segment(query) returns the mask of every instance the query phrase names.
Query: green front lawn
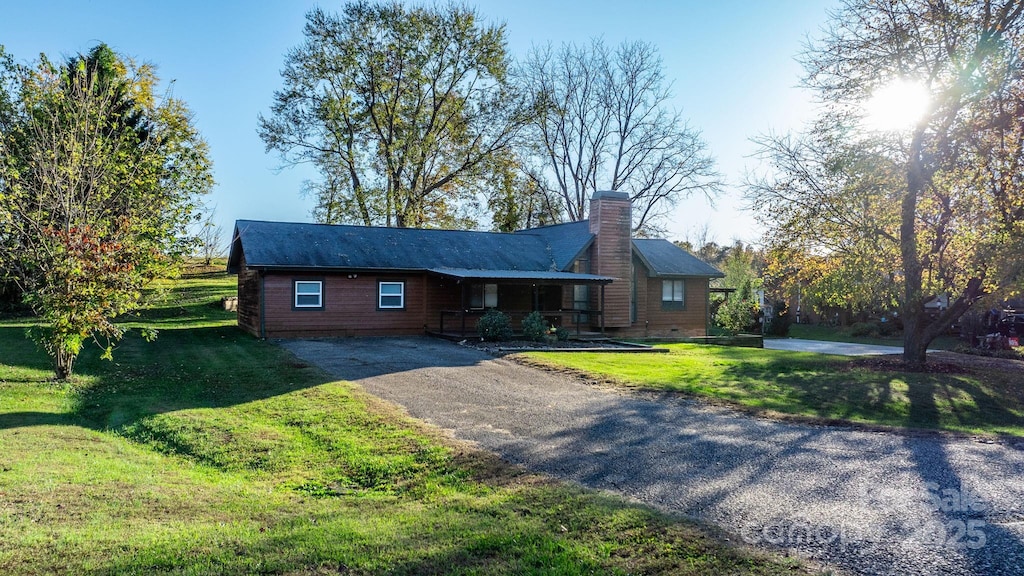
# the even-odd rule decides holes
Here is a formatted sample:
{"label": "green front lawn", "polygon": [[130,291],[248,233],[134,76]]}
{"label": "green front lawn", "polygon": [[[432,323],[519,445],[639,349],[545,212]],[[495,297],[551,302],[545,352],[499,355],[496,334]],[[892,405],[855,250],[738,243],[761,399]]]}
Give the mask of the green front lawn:
{"label": "green front lawn", "polygon": [[212,306],[220,296],[233,293],[233,279],[213,273],[170,284],[154,306],[126,321],[161,330],[153,344],[131,334],[115,352],[113,362],[100,361],[95,350],[84,354],[72,384],[53,384],[47,361],[24,337],[25,322],[0,322],[0,574],[435,574],[588,574],[592,573],[741,574],[786,574],[806,572],[795,561],[735,548],[703,529],[609,497],[524,474],[483,453],[461,447],[348,382],[337,381],[270,344],[253,339],[233,326],[233,316]]}
{"label": "green front lawn", "polygon": [[1024,436],[1024,389],[1018,367],[962,369],[948,366],[954,373],[911,373],[900,371],[894,364],[876,359],[858,359],[807,353],[673,343],[668,354],[529,353],[521,356],[531,361],[559,369],[566,368],[640,388],[674,391],[724,402],[756,411],[901,427]]}

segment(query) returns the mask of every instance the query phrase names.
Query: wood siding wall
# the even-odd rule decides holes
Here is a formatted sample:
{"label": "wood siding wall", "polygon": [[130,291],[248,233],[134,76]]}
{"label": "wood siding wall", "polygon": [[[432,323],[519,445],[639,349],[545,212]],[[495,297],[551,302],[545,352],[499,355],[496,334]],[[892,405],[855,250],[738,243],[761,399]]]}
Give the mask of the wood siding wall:
{"label": "wood siding wall", "polygon": [[[266,272],[262,280],[263,291],[264,336],[272,338],[352,336],[420,335],[426,330],[439,331],[441,327],[441,312],[462,310],[463,286],[460,282],[420,274],[359,274],[353,279],[347,274],[321,274]],[[256,270],[244,269],[238,275],[239,297],[239,326],[248,332],[260,337],[260,275]],[[499,285],[499,309],[515,310],[516,327],[521,316],[533,307],[532,285]],[[323,282],[323,308],[297,310],[294,305],[294,283],[298,280]],[[405,310],[381,310],[377,308],[378,281],[405,281]],[[543,286],[548,302],[557,306],[564,291],[558,286]],[[448,331],[461,328],[461,318],[448,314],[445,327]],[[467,330],[474,330],[478,315],[467,317]]]}
{"label": "wood siding wall", "polygon": [[[269,273],[264,276],[264,324],[267,337],[370,336],[423,334],[426,322],[427,284],[424,275],[372,274],[359,274],[350,279],[347,274],[329,275]],[[294,280],[319,280],[323,282],[323,307],[316,309],[295,309],[293,287]],[[378,281],[405,281],[405,308],[378,310]]]}
{"label": "wood siding wall", "polygon": [[[440,331],[440,311],[453,311],[462,309],[462,284],[456,281],[427,276],[425,280],[426,291],[425,310],[425,322],[429,330]],[[450,317],[446,319],[448,330],[452,328],[453,319]]]}
{"label": "wood siding wall", "polygon": [[662,278],[648,278],[645,269],[638,263],[637,288],[637,321],[630,333],[637,336],[658,337],[694,337],[706,335],[708,279],[704,278],[684,278],[684,306],[682,310],[662,310]]}
{"label": "wood siding wall", "polygon": [[237,322],[239,327],[253,335],[260,336],[260,279],[257,271],[245,268],[244,255],[240,258],[240,271],[237,276],[237,294],[238,298],[237,309]]}

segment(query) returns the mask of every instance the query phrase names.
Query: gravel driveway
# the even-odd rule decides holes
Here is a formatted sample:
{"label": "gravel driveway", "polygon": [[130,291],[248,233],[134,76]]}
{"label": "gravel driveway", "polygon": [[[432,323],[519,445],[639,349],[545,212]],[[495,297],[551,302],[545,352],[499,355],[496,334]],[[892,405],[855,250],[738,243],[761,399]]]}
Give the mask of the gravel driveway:
{"label": "gravel driveway", "polygon": [[900,347],[853,343],[821,341],[790,338],[765,338],[763,344],[764,348],[768,349],[807,352],[848,356],[865,356],[902,354],[904,350]]}
{"label": "gravel driveway", "polygon": [[753,543],[796,549],[801,554],[861,574],[1024,574],[1024,447],[929,436],[919,437],[785,423],[755,418],[667,395],[641,394],[605,389],[486,355],[476,350],[425,338],[355,339],[281,342],[283,348],[343,379],[357,382],[370,392],[405,407],[409,413],[532,469],[595,488],[609,490],[671,512],[693,516],[718,525]]}

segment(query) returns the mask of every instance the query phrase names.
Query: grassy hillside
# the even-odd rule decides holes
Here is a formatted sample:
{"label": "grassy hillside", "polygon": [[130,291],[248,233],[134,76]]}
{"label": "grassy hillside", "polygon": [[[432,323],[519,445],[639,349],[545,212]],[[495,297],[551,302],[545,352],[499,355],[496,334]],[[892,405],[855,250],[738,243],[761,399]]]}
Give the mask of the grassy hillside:
{"label": "grassy hillside", "polygon": [[233,292],[233,279],[212,271],[163,285],[149,308],[126,322],[159,329],[159,338],[150,344],[131,334],[115,352],[113,363],[99,360],[97,351],[86,352],[70,385],[52,383],[47,359],[24,338],[25,321],[0,323],[0,574],[433,574],[588,574],[592,573],[787,574],[806,571],[792,561],[732,547],[705,530],[614,499],[521,473],[482,453],[460,447],[347,382],[334,381],[271,344],[259,341],[234,328],[234,315],[218,310],[212,303]]}

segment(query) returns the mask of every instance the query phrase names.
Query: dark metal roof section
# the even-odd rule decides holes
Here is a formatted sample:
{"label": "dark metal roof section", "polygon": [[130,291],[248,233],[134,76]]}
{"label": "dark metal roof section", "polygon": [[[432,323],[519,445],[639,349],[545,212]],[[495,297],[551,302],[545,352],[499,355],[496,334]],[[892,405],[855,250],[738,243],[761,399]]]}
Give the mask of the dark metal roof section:
{"label": "dark metal roof section", "polygon": [[712,266],[702,261],[685,250],[664,239],[633,239],[633,244],[635,251],[648,269],[651,277],[668,276],[677,276],[719,278],[724,277],[724,274]]}
{"label": "dark metal roof section", "polygon": [[591,200],[603,198],[619,200],[630,200],[629,193],[612,190],[598,190],[593,193]]}
{"label": "dark metal roof section", "polygon": [[590,232],[589,221],[580,221],[516,231],[516,235],[534,235],[543,238],[551,250],[551,256],[558,270],[568,270],[572,264],[590,245],[595,236]]}
{"label": "dark metal roof section", "polygon": [[468,269],[437,268],[428,271],[438,275],[459,279],[519,281],[541,281],[572,282],[580,284],[607,284],[612,282],[614,278],[605,276],[557,271],[490,270]]}
{"label": "dark metal roof section", "polygon": [[237,273],[243,248],[246,266],[257,268],[296,269],[304,270],[327,269],[352,269],[425,270],[441,268],[503,270],[551,271],[555,269],[547,244],[542,237],[536,235],[462,231],[310,224],[237,220],[228,265],[229,271]]}

